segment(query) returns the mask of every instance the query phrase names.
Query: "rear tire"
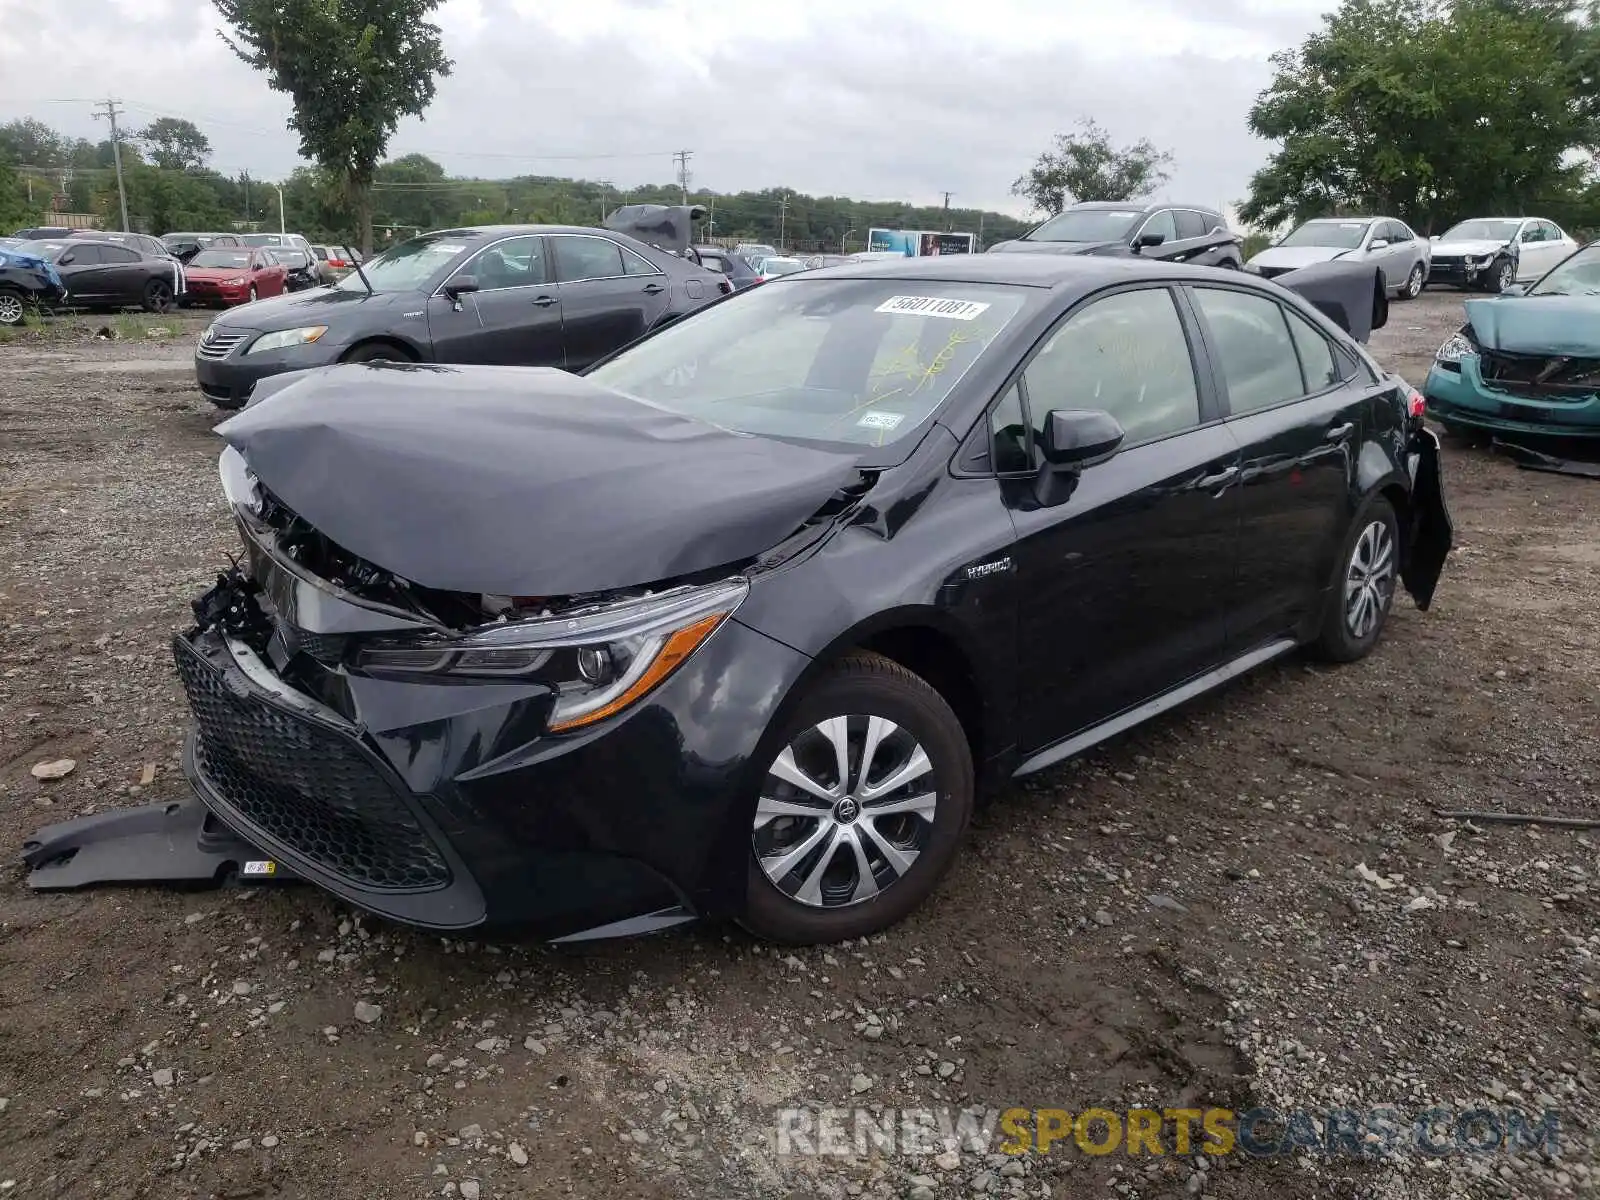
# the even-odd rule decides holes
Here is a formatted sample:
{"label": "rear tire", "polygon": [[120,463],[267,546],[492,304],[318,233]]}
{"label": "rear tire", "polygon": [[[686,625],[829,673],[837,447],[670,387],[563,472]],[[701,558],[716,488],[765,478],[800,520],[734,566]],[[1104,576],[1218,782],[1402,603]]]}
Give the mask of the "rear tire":
{"label": "rear tire", "polygon": [[1404,300],[1412,300],[1417,298],[1422,292],[1425,280],[1425,267],[1419,262],[1414,265],[1406,281],[1399,294],[1398,298]]}
{"label": "rear tire", "polygon": [[[899,664],[871,653],[848,656],[812,686],[785,721],[771,747],[764,749],[767,770],[752,808],[746,909],[739,923],[760,938],[791,944],[827,943],[869,935],[899,922],[931,894],[954,859],[972,811],[975,782],[971,751],[959,719],[935,689]],[[844,755],[846,778],[840,779],[839,755]]]}
{"label": "rear tire", "polygon": [[8,286],[0,286],[0,326],[15,327],[24,323],[28,306],[24,294],[18,289]]}
{"label": "rear tire", "polygon": [[172,285],[164,280],[152,279],[147,282],[143,291],[141,305],[145,311],[158,314],[166,312],[171,306],[173,299]]}
{"label": "rear tire", "polygon": [[1399,576],[1401,546],[1398,520],[1390,502],[1381,495],[1372,497],[1358,513],[1342,548],[1326,606],[1322,629],[1312,648],[1318,656],[1332,662],[1351,662],[1366,656],[1378,642],[1392,607]]}

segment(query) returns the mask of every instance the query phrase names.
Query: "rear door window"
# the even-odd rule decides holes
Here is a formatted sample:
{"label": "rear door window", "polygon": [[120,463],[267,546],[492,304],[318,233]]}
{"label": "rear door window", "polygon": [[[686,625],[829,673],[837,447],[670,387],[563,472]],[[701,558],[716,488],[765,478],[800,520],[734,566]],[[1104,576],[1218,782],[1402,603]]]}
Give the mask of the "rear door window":
{"label": "rear door window", "polygon": [[617,278],[627,273],[624,268],[621,247],[616,243],[601,237],[578,235],[555,235],[552,239],[559,282],[567,283],[598,279]]}
{"label": "rear door window", "polygon": [[1281,306],[1273,299],[1230,289],[1195,287],[1193,293],[1207,328],[1209,344],[1223,370],[1231,412],[1235,416],[1276,406],[1307,394],[1299,357]]}
{"label": "rear door window", "polygon": [[1187,239],[1203,237],[1209,231],[1205,219],[1200,213],[1190,210],[1178,210],[1175,214],[1178,239]]}

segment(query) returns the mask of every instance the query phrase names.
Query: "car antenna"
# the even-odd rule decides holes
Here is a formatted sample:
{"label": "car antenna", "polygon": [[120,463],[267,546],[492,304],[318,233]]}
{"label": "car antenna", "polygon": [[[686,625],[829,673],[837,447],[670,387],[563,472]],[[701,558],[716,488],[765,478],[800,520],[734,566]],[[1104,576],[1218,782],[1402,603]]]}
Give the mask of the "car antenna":
{"label": "car antenna", "polygon": [[376,293],[365,275],[360,258],[356,254],[351,246],[347,244],[343,247],[347,252],[358,276],[366,287],[370,295]]}

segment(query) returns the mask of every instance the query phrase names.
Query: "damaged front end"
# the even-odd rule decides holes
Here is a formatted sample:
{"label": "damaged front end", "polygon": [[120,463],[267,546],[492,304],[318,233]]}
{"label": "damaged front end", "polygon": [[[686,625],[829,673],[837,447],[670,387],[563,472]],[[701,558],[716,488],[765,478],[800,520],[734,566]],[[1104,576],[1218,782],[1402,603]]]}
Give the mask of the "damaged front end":
{"label": "damaged front end", "polygon": [[[245,558],[193,603],[196,626],[174,639],[174,654],[195,719],[185,765],[195,789],[222,822],[291,870],[375,912],[430,928],[457,929],[483,924],[489,915],[479,848],[497,842],[523,842],[558,855],[588,853],[580,836],[547,837],[536,832],[551,814],[536,804],[496,809],[497,782],[626,713],[671,678],[737,610],[750,586],[742,574],[562,598],[455,593],[421,588],[347,552],[289,510],[251,476],[232,448],[224,452],[223,477],[245,547]],[[590,913],[593,888],[570,917],[559,895],[512,903],[519,926],[547,916],[557,936],[646,914],[690,913],[667,878],[601,853],[585,868],[602,883],[603,901]]]}

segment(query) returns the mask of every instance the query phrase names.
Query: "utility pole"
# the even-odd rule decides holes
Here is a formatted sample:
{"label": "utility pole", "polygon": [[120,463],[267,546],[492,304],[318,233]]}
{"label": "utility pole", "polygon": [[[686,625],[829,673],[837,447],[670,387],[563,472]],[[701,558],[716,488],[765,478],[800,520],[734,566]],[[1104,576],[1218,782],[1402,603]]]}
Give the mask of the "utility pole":
{"label": "utility pole", "polygon": [[785,248],[786,224],[786,217],[788,205],[787,195],[784,193],[780,195],[779,209],[780,223],[780,230],[778,242],[778,248],[781,253]]}
{"label": "utility pole", "polygon": [[690,178],[689,161],[692,157],[694,152],[687,149],[676,151],[673,157],[678,165],[678,177],[680,185],[681,203],[687,204],[687,195]]}
{"label": "utility pole", "polygon": [[982,252],[984,248],[983,239],[984,217],[984,212],[980,209],[977,235],[974,245],[974,252]]}
{"label": "utility pole", "polygon": [[277,192],[279,201],[280,219],[280,235],[286,234],[285,221],[285,216],[284,193],[281,185],[274,184],[273,186]]}
{"label": "utility pole", "polygon": [[944,224],[946,233],[952,228],[950,222],[949,209],[950,200],[952,193],[946,190],[943,194]]}
{"label": "utility pole", "polygon": [[120,153],[120,142],[117,118],[124,113],[118,107],[118,100],[108,99],[103,102],[104,112],[98,106],[94,112],[94,117],[107,119],[109,123],[119,197],[123,232],[129,232],[129,224],[127,204]]}

